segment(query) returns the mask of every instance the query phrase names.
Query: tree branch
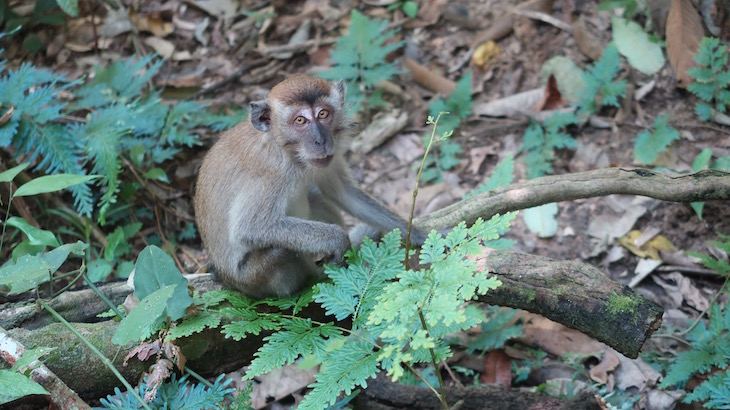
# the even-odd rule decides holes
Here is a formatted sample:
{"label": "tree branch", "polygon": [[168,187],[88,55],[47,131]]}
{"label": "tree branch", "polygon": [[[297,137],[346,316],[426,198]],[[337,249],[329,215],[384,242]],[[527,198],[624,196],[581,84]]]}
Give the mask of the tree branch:
{"label": "tree branch", "polygon": [[662,174],[647,169],[609,168],[583,172],[543,177],[498,188],[441,209],[420,219],[420,223],[429,228],[441,228],[455,225],[463,220],[470,224],[480,217],[487,219],[496,214],[533,207],[549,203],[616,194],[627,194],[645,196],[671,202],[688,202],[715,200],[726,200],[730,198],[730,173],[713,170],[704,170],[693,174],[674,176]]}

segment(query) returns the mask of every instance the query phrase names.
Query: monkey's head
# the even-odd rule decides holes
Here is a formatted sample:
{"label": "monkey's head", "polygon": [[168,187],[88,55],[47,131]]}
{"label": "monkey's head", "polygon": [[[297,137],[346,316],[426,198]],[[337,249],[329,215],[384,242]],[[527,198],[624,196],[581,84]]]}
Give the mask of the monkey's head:
{"label": "monkey's head", "polygon": [[338,136],[346,127],[345,100],[345,86],[343,80],[331,83],[323,79],[298,74],[276,85],[265,100],[251,102],[250,118],[253,126],[258,130],[272,135],[275,141],[290,153],[295,161],[303,165],[309,165],[319,168],[328,166],[334,156]]}

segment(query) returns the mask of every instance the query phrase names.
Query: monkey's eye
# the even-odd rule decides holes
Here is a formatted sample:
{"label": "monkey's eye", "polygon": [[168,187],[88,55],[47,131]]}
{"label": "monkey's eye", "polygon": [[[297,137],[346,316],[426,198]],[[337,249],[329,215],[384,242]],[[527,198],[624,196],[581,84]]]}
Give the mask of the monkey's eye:
{"label": "monkey's eye", "polygon": [[325,109],[324,109],[320,111],[319,110],[318,117],[320,119],[324,119],[328,117],[329,115],[329,111]]}
{"label": "monkey's eye", "polygon": [[299,116],[295,118],[294,123],[297,125],[302,125],[306,123],[307,122],[306,118],[302,116]]}

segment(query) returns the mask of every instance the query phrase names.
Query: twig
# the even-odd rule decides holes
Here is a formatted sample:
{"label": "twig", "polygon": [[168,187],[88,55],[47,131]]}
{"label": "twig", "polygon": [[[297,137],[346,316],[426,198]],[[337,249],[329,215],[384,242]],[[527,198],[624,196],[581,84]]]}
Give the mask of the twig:
{"label": "twig", "polygon": [[536,20],[543,21],[569,33],[572,33],[572,27],[568,24],[563,21],[552,16],[546,13],[530,10],[520,9],[516,9],[512,11],[515,14],[520,15]]}
{"label": "twig", "polygon": [[253,68],[265,65],[270,60],[263,58],[244,63],[235,73],[212,85],[204,89],[202,89],[188,97],[184,100],[195,100],[201,97],[219,90],[239,79],[246,72]]}
{"label": "twig", "polygon": [[336,40],[335,36],[322,39],[313,39],[307,40],[297,43],[272,46],[259,47],[255,50],[263,55],[270,56],[270,55],[285,52],[297,52],[310,47],[334,44]]}

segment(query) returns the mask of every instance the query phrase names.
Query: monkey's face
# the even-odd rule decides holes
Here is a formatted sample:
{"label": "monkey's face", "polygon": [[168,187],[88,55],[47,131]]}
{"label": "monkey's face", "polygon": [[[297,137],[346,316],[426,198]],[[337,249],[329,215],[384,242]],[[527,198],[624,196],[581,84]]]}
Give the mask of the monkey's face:
{"label": "monkey's face", "polygon": [[293,132],[291,142],[296,145],[296,156],[299,162],[311,165],[320,168],[328,166],[334,156],[334,141],[332,129],[334,117],[334,109],[326,104],[317,104],[307,107],[298,107],[289,115],[288,125]]}

